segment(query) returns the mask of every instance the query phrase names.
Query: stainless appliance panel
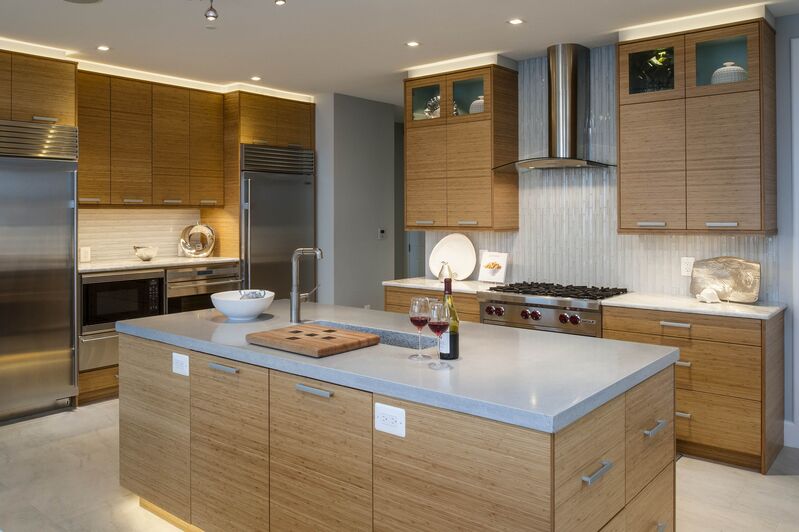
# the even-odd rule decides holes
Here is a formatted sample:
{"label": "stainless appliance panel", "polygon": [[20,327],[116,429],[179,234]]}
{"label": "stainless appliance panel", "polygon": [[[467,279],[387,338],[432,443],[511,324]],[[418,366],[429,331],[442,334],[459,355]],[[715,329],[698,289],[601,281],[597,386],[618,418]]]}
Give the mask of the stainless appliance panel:
{"label": "stainless appliance panel", "polygon": [[66,161],[1,157],[0,162],[0,274],[0,420],[14,418],[65,405],[64,399],[76,395],[74,348],[75,334],[74,314],[75,300],[75,207],[76,162]]}
{"label": "stainless appliance panel", "polygon": [[79,371],[85,371],[114,365],[118,364],[119,359],[118,350],[118,334],[113,332],[88,335],[83,335],[79,337]]}
{"label": "stainless appliance panel", "polygon": [[81,275],[80,306],[81,334],[114,331],[116,321],[163,314],[165,305],[164,271],[154,269],[128,272],[110,272]]}
{"label": "stainless appliance panel", "polygon": [[182,268],[168,269],[166,275],[168,285],[177,282],[199,281],[207,279],[213,279],[235,277],[240,276],[240,268],[237,262],[225,263]]}
{"label": "stainless appliance panel", "polygon": [[[267,289],[276,293],[276,299],[289,298],[291,284],[291,257],[294,250],[301,247],[315,247],[315,209],[314,175],[243,172],[242,177],[242,239],[244,263],[245,285],[250,288]],[[316,261],[302,261],[300,266],[301,292],[311,292],[316,285]]]}

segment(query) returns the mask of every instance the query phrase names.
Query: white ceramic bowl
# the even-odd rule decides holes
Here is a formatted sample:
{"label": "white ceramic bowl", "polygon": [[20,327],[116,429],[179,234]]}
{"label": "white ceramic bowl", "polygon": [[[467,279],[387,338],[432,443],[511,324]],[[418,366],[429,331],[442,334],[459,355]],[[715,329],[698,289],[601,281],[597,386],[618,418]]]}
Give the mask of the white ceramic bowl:
{"label": "white ceramic bowl", "polygon": [[150,246],[134,246],[134,251],[136,256],[143,261],[149,261],[153,259],[157,255],[158,251],[158,247]]}
{"label": "white ceramic bowl", "polygon": [[254,319],[267,310],[271,305],[275,296],[274,292],[269,291],[265,291],[265,297],[256,299],[241,299],[242,292],[255,292],[259,290],[235,290],[216,293],[212,294],[211,297],[214,307],[230,319],[236,321],[245,321]]}

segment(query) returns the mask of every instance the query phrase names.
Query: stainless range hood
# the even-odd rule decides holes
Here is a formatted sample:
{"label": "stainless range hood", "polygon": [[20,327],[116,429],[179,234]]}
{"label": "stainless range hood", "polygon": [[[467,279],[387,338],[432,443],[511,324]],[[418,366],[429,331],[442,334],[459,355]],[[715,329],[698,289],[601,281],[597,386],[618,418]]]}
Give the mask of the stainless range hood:
{"label": "stainless range hood", "polygon": [[498,171],[540,169],[593,167],[605,167],[605,164],[588,160],[590,105],[590,52],[588,48],[577,44],[559,44],[548,47],[549,122],[549,149],[547,157],[529,158],[495,168]]}

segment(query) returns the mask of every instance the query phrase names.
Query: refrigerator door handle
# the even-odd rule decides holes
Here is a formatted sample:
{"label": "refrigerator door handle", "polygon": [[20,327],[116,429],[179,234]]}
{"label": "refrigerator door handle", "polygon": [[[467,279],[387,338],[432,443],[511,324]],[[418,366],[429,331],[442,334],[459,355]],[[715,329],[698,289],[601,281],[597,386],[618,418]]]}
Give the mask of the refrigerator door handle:
{"label": "refrigerator door handle", "polygon": [[244,256],[246,272],[245,279],[245,288],[250,290],[251,286],[251,256],[250,258],[251,250],[251,211],[250,207],[251,203],[251,178],[245,179],[246,189],[246,201],[244,207],[246,214],[246,252]]}

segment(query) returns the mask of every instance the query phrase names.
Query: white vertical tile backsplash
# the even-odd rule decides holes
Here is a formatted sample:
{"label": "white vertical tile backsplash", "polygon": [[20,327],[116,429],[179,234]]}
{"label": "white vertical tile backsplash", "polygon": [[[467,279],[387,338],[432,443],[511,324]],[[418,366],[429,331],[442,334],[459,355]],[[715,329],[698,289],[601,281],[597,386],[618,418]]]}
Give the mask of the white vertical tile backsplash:
{"label": "white vertical tile backsplash", "polygon": [[181,232],[186,226],[197,223],[200,218],[200,209],[178,209],[79,209],[78,232],[79,246],[91,246],[92,261],[101,260],[132,258],[134,245],[158,246],[158,257],[173,257],[178,255],[178,245]]}
{"label": "white vertical tile backsplash", "polygon": [[[680,295],[688,295],[690,279],[680,276],[680,256],[691,256],[699,259],[723,255],[737,256],[760,262],[762,270],[761,299],[778,301],[778,250],[776,238],[747,235],[617,235],[617,171],[615,166],[609,168],[541,170],[529,171],[520,176],[520,228],[518,232],[466,232],[477,248],[510,253],[507,281],[526,280],[625,287],[632,290]],[[616,165],[616,119],[615,46],[609,46],[591,50],[591,139],[589,151],[592,160]],[[519,63],[520,129],[519,145],[520,157],[545,156],[547,148],[547,58],[534,58]],[[426,256],[446,233],[441,231],[426,232]]]}

